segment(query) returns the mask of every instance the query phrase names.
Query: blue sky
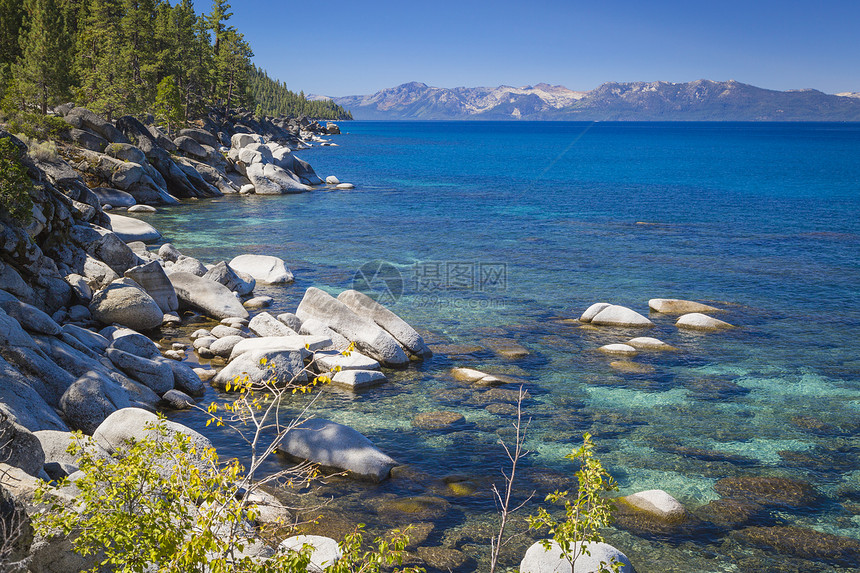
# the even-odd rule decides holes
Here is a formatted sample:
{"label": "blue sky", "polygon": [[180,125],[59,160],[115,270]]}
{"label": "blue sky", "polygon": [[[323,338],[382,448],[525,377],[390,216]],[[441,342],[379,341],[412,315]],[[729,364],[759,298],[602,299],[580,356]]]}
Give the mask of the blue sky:
{"label": "blue sky", "polygon": [[[233,24],[245,33],[255,52],[255,63],[296,91],[336,96],[371,93],[409,81],[420,81],[438,87],[557,84],[578,90],[591,90],[606,81],[690,81],[698,79],[735,80],[773,89],[815,88],[830,93],[860,90],[860,0],[745,0],[682,1],[666,0],[536,0],[450,1],[232,0]],[[210,0],[195,0],[197,10],[209,11]]]}

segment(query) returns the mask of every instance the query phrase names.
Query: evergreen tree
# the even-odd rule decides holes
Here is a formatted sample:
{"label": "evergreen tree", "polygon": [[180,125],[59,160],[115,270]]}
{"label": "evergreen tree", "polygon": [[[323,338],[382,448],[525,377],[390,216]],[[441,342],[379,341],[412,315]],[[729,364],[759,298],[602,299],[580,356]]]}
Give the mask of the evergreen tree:
{"label": "evergreen tree", "polygon": [[66,51],[67,45],[64,39],[63,15],[56,0],[25,0],[24,7],[26,12],[25,23],[26,31],[21,37],[21,58],[15,67],[14,74],[17,87],[22,98],[27,103],[35,103],[43,114],[47,114],[47,106],[66,94],[69,86],[69,56]]}
{"label": "evergreen tree", "polygon": [[19,33],[23,22],[24,14],[24,8],[21,0],[0,0],[0,66],[13,64],[21,54],[20,50]]}
{"label": "evergreen tree", "polygon": [[157,57],[157,47],[153,41],[154,33],[154,22],[156,15],[156,0],[123,0],[120,22],[121,37],[119,58],[122,66],[128,70],[127,79],[130,83],[125,103],[125,111],[135,113],[143,112],[154,100],[157,81],[158,62]]}
{"label": "evergreen tree", "polygon": [[167,76],[160,81],[157,87],[157,93],[153,108],[157,121],[166,127],[169,134],[183,119],[184,115],[183,106],[181,94],[174,80],[173,76]]}
{"label": "evergreen tree", "polygon": [[229,12],[231,5],[225,0],[213,0],[212,10],[207,17],[209,26],[214,35],[214,53],[216,57],[220,55],[222,42],[227,31],[225,24],[232,16],[232,12]]}
{"label": "evergreen tree", "polygon": [[120,56],[123,46],[121,30],[122,5],[120,0],[89,0],[84,18],[79,24],[77,47],[76,69],[80,83],[77,91],[79,103],[91,108],[95,112],[103,114],[109,119],[114,115],[125,111],[131,94],[134,88],[128,68],[124,66]]}
{"label": "evergreen tree", "polygon": [[249,45],[244,39],[243,35],[237,31],[232,26],[224,30],[220,52],[216,54],[217,84],[218,88],[216,95],[223,103],[226,114],[231,105],[248,103],[247,92],[248,79],[253,53]]}

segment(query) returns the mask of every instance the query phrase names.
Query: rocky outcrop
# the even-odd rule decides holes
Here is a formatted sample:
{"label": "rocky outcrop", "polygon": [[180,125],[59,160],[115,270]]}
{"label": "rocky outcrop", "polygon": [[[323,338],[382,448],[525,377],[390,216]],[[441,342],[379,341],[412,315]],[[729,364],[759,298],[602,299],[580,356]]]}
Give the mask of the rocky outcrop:
{"label": "rocky outcrop", "polygon": [[317,319],[355,344],[358,350],[389,366],[403,366],[409,363],[409,358],[395,339],[371,320],[360,316],[347,306],[322,290],[311,287],[306,292],[296,312],[297,317],[304,322],[311,317]]}

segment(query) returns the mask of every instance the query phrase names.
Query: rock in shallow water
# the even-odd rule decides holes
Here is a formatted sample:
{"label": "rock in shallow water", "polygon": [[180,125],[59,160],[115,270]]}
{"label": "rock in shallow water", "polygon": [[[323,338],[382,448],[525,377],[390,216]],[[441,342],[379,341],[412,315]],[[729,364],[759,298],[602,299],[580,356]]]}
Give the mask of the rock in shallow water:
{"label": "rock in shallow water", "polygon": [[219,319],[230,317],[248,318],[249,314],[232,292],[221,284],[186,272],[177,272],[169,275],[170,280],[181,303],[187,306],[200,311],[208,316]]}
{"label": "rock in shallow water", "polygon": [[718,312],[720,309],[700,303],[692,301],[677,299],[666,299],[657,298],[649,300],[649,307],[652,311],[664,314],[675,314],[698,313]]}
{"label": "rock in shallow water", "polygon": [[699,313],[691,313],[682,315],[676,322],[676,326],[680,328],[703,331],[713,331],[734,328],[734,326],[724,321]]}
{"label": "rock in shallow water", "polygon": [[[601,562],[608,570],[611,563],[618,563],[622,566],[617,570],[621,573],[633,573],[633,567],[626,555],[611,545],[604,543],[585,543],[579,548],[573,547],[576,552],[575,567],[571,567],[570,562],[562,556],[561,547],[554,541],[550,541],[550,550],[546,549],[540,541],[529,547],[520,565],[519,573],[595,573],[600,570]],[[589,552],[588,556],[581,551],[583,547]]]}
{"label": "rock in shallow water", "polygon": [[345,470],[354,475],[376,481],[381,481],[387,478],[396,461],[381,452],[363,435],[352,428],[324,419],[312,419],[302,422],[300,426],[289,431],[280,445],[283,452],[293,457],[313,462],[325,467]]}
{"label": "rock in shallow water", "polygon": [[617,305],[609,305],[600,310],[591,320],[591,324],[606,326],[627,327],[652,327],[655,325],[649,319],[629,308]]}
{"label": "rock in shallow water", "polygon": [[292,551],[299,552],[306,545],[311,546],[310,561],[306,570],[311,573],[321,573],[327,568],[336,564],[342,555],[337,542],[332,538],[316,535],[299,535],[290,537],[282,541],[278,547],[280,552]]}
{"label": "rock in shallow water", "polygon": [[112,214],[108,214],[113,232],[127,243],[132,241],[153,242],[161,239],[161,234],[151,225],[141,220],[135,218]]}
{"label": "rock in shallow water", "polygon": [[293,276],[282,259],[273,256],[245,254],[235,257],[229,262],[229,266],[236,271],[248,274],[254,278],[257,282],[268,284],[275,284],[293,282]]}
{"label": "rock in shallow water", "polygon": [[787,478],[775,477],[729,477],[717,481],[714,487],[717,492],[724,496],[745,499],[752,501],[766,507],[789,509],[810,509],[820,504],[823,500],[821,494],[807,482]]}

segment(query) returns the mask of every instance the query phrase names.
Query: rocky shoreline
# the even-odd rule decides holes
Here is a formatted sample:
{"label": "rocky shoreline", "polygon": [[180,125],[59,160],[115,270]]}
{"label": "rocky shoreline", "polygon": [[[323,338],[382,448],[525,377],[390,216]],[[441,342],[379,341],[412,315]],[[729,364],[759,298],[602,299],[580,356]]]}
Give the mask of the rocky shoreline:
{"label": "rocky shoreline", "polygon": [[[199,128],[184,130],[173,140],[156,128],[128,116],[111,123],[82,108],[63,106],[56,111],[70,124],[69,141],[55,158],[27,156],[25,145],[3,131],[16,145],[34,183],[32,220],[23,226],[4,213],[0,218],[0,411],[5,439],[2,484],[19,512],[39,511],[31,500],[37,481],[76,475],[76,460],[65,452],[73,429],[96,436],[102,456],[111,454],[111,444],[125,437],[141,437],[154,411],[186,409],[202,396],[208,384],[222,391],[240,374],[257,381],[273,375],[302,382],[310,374],[330,374],[332,383],[351,391],[386,382],[382,368],[404,368],[433,354],[421,335],[404,320],[358,291],[344,291],[336,297],[311,286],[294,313],[269,314],[270,297],[253,295],[256,285],[290,283],[294,278],[282,259],[243,253],[228,261],[199,262],[167,242],[155,250],[147,244],[161,241],[161,234],[142,220],[117,214],[122,210],[145,212],[162,205],[232,193],[280,194],[306,192],[322,186],[351,188],[332,176],[324,180],[292,152],[310,144],[332,144],[319,136],[338,131],[308,122],[258,121],[249,115],[231,119],[212,113]],[[805,529],[773,525],[771,511],[801,511],[822,501],[808,484],[775,478],[724,479],[717,486],[722,498],[691,512],[664,490],[649,490],[618,499],[617,526],[644,537],[683,539],[693,534],[712,531],[741,542],[844,566],[860,556],[860,547],[852,540]],[[281,445],[284,454],[374,481],[386,480],[397,463],[354,429],[319,418],[298,429]],[[14,558],[20,571],[76,571],[92,565],[72,555],[67,541],[29,538],[16,548]],[[651,312],[680,316],[676,327],[717,332],[733,326],[708,315],[719,309],[689,301],[651,299]],[[628,308],[596,302],[576,322],[588,328],[649,328],[652,321]],[[631,360],[640,352],[677,350],[654,338],[640,336],[596,349],[616,359],[609,366],[620,372],[641,372],[646,365]],[[535,571],[559,565],[555,556],[536,543],[526,551],[520,571]],[[498,386],[511,380],[471,368],[453,368],[451,375],[476,386]],[[209,326],[191,331],[189,343],[157,344],[159,328],[182,328],[190,332],[199,319]],[[593,556],[616,557],[632,572],[626,556],[608,544],[592,546]],[[420,551],[424,565],[440,570],[445,560]],[[430,416],[417,422],[429,428],[458,422]],[[447,562],[465,564],[463,551],[445,548]],[[221,368],[194,368],[186,362],[193,351],[195,359]],[[177,424],[173,428],[211,445],[203,435]],[[507,356],[527,351],[508,342],[503,349]],[[300,539],[329,547],[331,540],[309,536]]]}

